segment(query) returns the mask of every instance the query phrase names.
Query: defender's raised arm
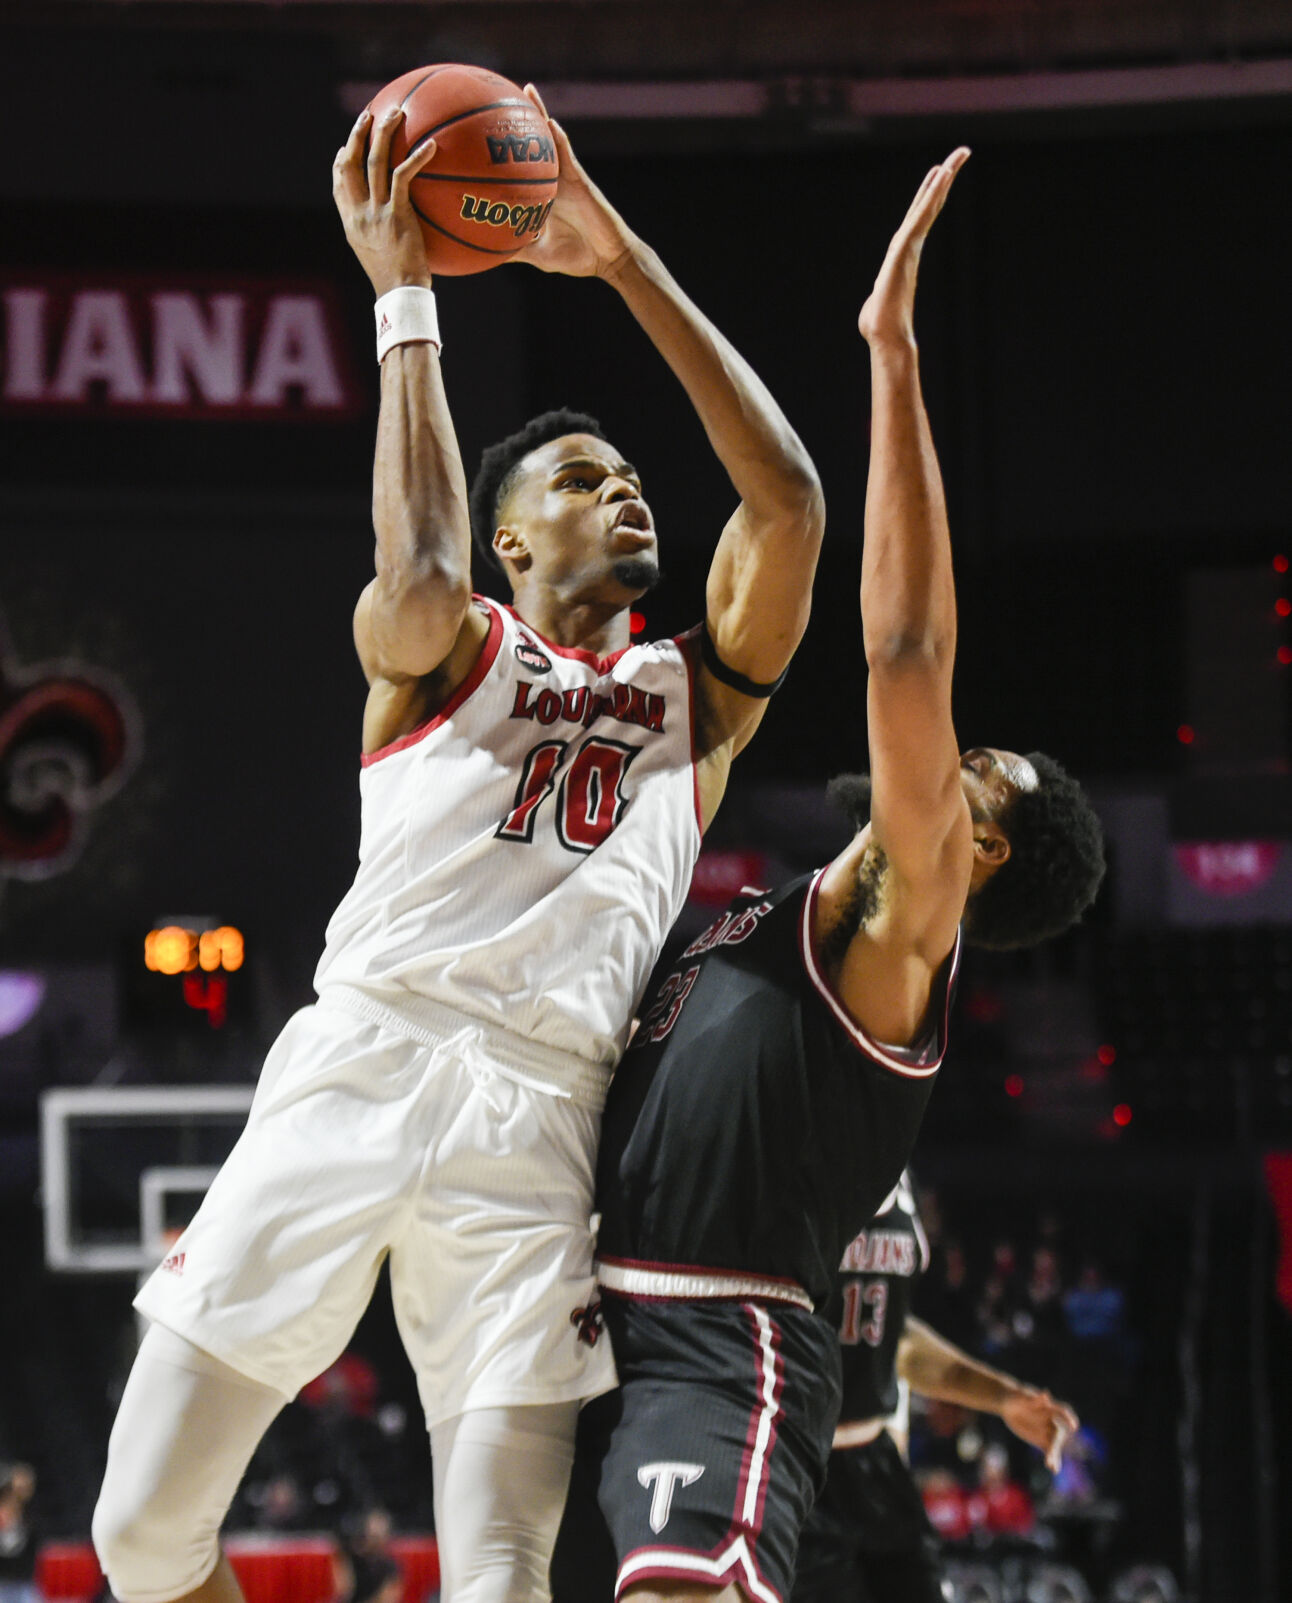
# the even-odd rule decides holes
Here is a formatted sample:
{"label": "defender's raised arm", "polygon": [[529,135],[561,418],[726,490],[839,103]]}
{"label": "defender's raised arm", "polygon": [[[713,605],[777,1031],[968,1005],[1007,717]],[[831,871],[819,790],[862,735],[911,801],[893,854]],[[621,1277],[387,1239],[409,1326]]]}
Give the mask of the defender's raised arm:
{"label": "defender's raised arm", "polygon": [[873,833],[889,861],[891,910],[922,943],[932,964],[946,956],[963,907],[971,858],[970,818],[960,779],[960,758],[951,716],[956,614],[950,535],[939,467],[922,395],[913,319],[916,279],[924,241],[969,153],[963,147],[927,175],[891,245],[858,321],[870,349],[872,414],[860,601],[867,666]]}
{"label": "defender's raised arm", "polygon": [[963,147],[929,172],[891,243],[858,325],[871,350],[871,447],[861,584],[862,627],[868,671],[869,776],[841,776],[836,794],[853,816],[859,833],[824,875],[814,935],[829,955],[841,995],[854,1015],[877,1039],[898,1045],[930,1040],[934,980],[949,964],[962,920],[967,941],[998,949],[1031,944],[1066,929],[1093,900],[1104,866],[1100,824],[1083,790],[1052,758],[983,746],[960,753],[952,720],[952,674],[957,644],[950,536],[940,474],[921,391],[913,312],[918,266],[926,237],[969,153]]}
{"label": "defender's raised arm", "polygon": [[950,538],[940,473],[921,391],[914,323],[915,287],[923,243],[969,153],[963,147],[927,174],[890,246],[858,322],[870,349],[872,410],[860,595],[863,638],[869,675],[867,703],[870,764],[870,825],[830,867],[822,884],[819,935],[842,951],[837,978],[841,993],[857,1018],[882,1041],[905,1044],[925,1028],[932,979],[953,947],[973,872],[975,830],[963,785],[950,701],[957,627]]}

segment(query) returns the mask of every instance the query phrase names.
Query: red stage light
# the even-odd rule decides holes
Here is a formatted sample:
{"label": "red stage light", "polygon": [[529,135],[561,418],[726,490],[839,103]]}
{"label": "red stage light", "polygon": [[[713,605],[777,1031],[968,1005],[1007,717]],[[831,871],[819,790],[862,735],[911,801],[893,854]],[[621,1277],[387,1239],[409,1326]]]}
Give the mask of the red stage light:
{"label": "red stage light", "polygon": [[1024,1082],[1022,1076],[1016,1073],[1012,1073],[1005,1078],[1004,1087],[1006,1094],[1012,1098],[1017,1098],[1022,1095],[1024,1088]]}
{"label": "red stage light", "polygon": [[1117,1054],[1115,1047],[1110,1044],[1101,1044],[1097,1050],[1097,1056],[1099,1063],[1106,1067],[1110,1066],[1115,1063]]}
{"label": "red stage light", "polygon": [[634,610],[630,613],[630,634],[637,635],[644,633],[646,626],[646,620],[644,614],[638,611]]}
{"label": "red stage light", "polygon": [[1284,645],[1278,648],[1276,655],[1277,661],[1283,666],[1292,665],[1292,646]]}
{"label": "red stage light", "polygon": [[1112,1116],[1115,1124],[1120,1127],[1125,1127],[1132,1121],[1133,1113],[1130,1105],[1122,1103],[1115,1106]]}
{"label": "red stage light", "polygon": [[1184,745],[1191,745],[1195,739],[1195,732],[1192,726],[1186,723],[1179,725],[1176,732],[1177,740]]}
{"label": "red stage light", "polygon": [[1292,601],[1284,597],[1280,597],[1275,604],[1275,610],[1279,617],[1286,618],[1292,614]]}
{"label": "red stage light", "polygon": [[1289,559],[1287,555],[1283,554],[1278,554],[1273,559],[1273,567],[1275,572],[1282,574],[1289,572]]}

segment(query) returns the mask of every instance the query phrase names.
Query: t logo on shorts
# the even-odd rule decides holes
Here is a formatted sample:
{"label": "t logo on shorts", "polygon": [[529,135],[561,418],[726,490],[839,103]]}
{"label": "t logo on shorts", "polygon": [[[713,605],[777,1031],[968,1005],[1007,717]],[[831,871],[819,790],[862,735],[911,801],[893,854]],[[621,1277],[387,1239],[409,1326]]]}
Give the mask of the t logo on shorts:
{"label": "t logo on shorts", "polygon": [[704,1472],[704,1465],[680,1462],[657,1462],[640,1466],[637,1471],[637,1479],[642,1487],[648,1489],[653,1486],[649,1523],[653,1532],[660,1533],[668,1521],[674,1489],[677,1485],[688,1486],[698,1480]]}

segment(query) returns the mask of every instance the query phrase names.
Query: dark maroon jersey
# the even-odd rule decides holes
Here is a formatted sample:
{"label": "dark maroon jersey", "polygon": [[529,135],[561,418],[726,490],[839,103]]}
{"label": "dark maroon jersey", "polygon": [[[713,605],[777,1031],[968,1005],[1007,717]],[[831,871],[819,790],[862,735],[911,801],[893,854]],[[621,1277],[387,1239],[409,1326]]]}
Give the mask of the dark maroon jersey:
{"label": "dark maroon jersey", "polygon": [[909,1177],[905,1173],[880,1213],[853,1239],[842,1256],[837,1293],[844,1390],[840,1421],[866,1421],[891,1415],[898,1405],[899,1393],[896,1366],[897,1347],[908,1316],[918,1278],[928,1267],[929,1251]]}
{"label": "dark maroon jersey", "polygon": [[922,1048],[895,1049],[874,1041],[857,1025],[833,991],[810,939],[811,913],[823,870],[769,892],[744,891],[709,929],[652,978],[635,1038],[611,1081],[598,1164],[599,1258],[663,1266],[717,1269],[795,1281],[819,1308],[830,1298],[844,1250],[897,1183],[908,1160],[945,1048],[946,1022],[960,945],[949,956],[935,986],[930,1037]]}

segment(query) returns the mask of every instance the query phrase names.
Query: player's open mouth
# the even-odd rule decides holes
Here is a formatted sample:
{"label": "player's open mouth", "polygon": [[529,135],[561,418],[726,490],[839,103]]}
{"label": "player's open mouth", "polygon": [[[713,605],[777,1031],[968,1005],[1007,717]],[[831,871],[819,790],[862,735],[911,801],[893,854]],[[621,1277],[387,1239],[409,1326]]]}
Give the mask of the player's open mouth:
{"label": "player's open mouth", "polygon": [[612,532],[618,532],[626,527],[653,536],[653,531],[650,516],[645,507],[631,503],[624,506],[612,526]]}

